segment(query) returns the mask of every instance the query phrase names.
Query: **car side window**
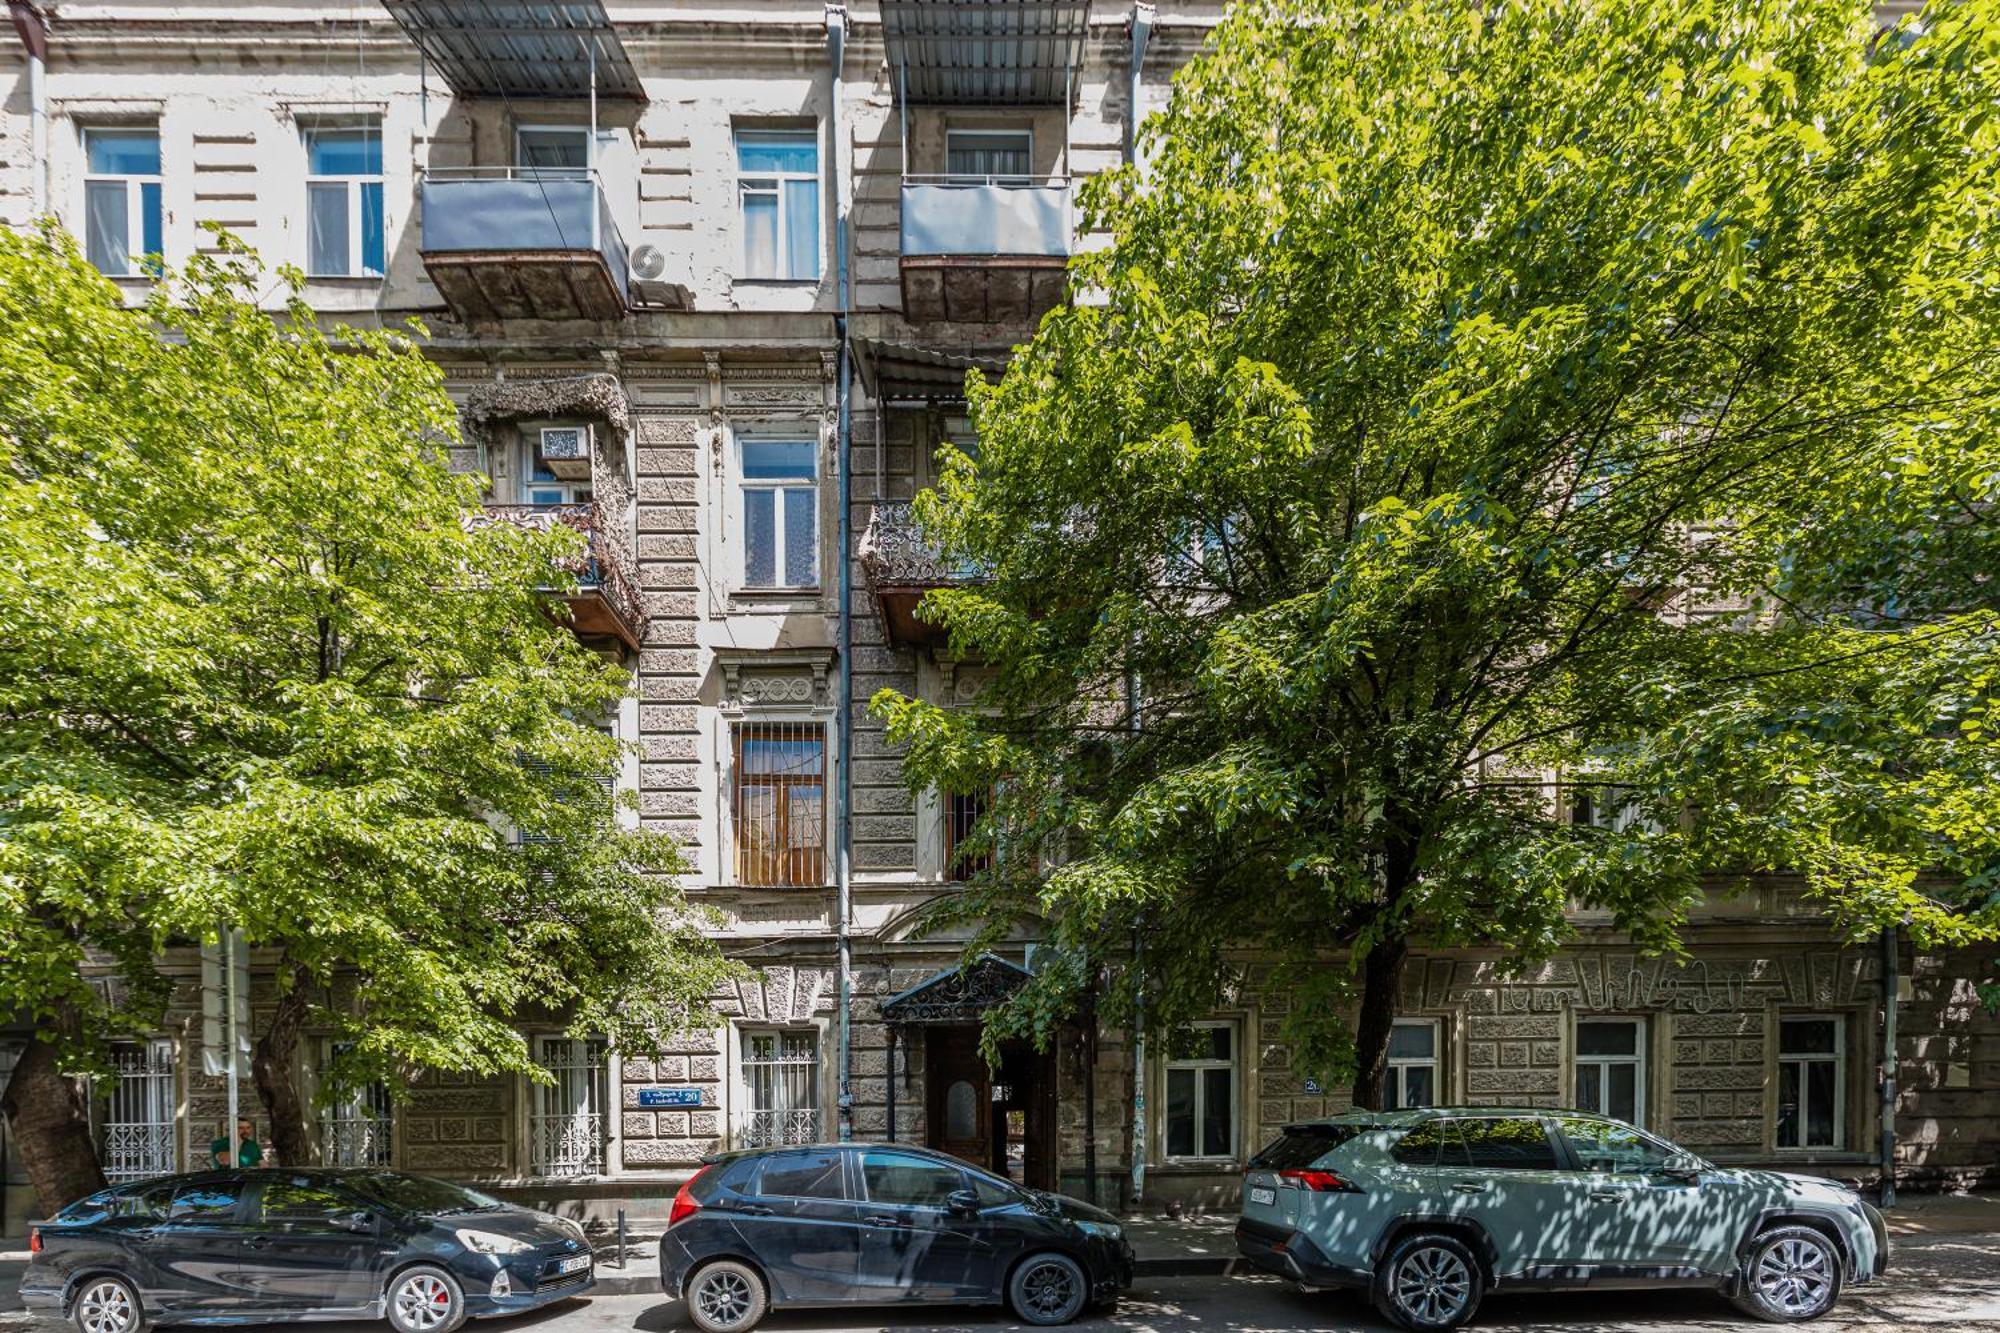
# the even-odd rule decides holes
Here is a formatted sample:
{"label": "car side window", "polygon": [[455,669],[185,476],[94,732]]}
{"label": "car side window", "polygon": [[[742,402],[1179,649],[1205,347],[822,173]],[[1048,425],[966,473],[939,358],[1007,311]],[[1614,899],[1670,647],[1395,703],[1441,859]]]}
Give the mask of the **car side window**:
{"label": "car side window", "polygon": [[1607,1122],[1572,1118],[1561,1118],[1556,1123],[1583,1171],[1606,1173],[1646,1173],[1662,1170],[1676,1154],[1672,1148],[1627,1126]]}
{"label": "car side window", "polygon": [[1472,1169],[1497,1170],[1556,1170],[1560,1165],[1544,1124],[1539,1118],[1508,1117],[1487,1119],[1466,1119],[1456,1122],[1466,1152],[1465,1165]]}
{"label": "car side window", "polygon": [[197,1223],[230,1221],[235,1210],[243,1186],[238,1181],[218,1181],[183,1185],[174,1193],[168,1219],[177,1222]]}
{"label": "car side window", "polygon": [[[1457,1147],[1450,1120],[1432,1119],[1419,1124],[1408,1131],[1390,1149],[1392,1158],[1405,1165],[1429,1167],[1439,1165],[1441,1152],[1448,1142],[1455,1151]],[[1455,1152],[1445,1156],[1453,1158],[1444,1165],[1462,1165],[1462,1154]]]}
{"label": "car side window", "polygon": [[283,1177],[266,1180],[261,1187],[259,1215],[263,1224],[275,1226],[307,1226],[324,1224],[338,1217],[351,1216],[359,1210],[355,1204],[336,1192],[314,1184],[304,1177]]}
{"label": "car side window", "polygon": [[763,1158],[757,1194],[767,1197],[842,1200],[846,1199],[841,1156],[839,1152],[786,1152]]}
{"label": "car side window", "polygon": [[965,1187],[963,1174],[955,1168],[923,1158],[892,1152],[870,1151],[864,1155],[863,1174],[868,1201],[890,1205],[944,1208],[950,1195]]}

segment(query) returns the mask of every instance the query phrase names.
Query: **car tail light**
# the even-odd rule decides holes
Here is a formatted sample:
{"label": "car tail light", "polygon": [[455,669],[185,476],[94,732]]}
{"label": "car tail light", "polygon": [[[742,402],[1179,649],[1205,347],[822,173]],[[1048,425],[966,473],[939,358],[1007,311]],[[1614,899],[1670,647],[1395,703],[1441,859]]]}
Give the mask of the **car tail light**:
{"label": "car tail light", "polygon": [[667,1226],[671,1228],[700,1210],[701,1204],[692,1194],[693,1187],[707,1172],[708,1168],[704,1167],[680,1187],[672,1201]]}
{"label": "car tail light", "polygon": [[1278,1171],[1279,1178],[1297,1187],[1316,1192],[1337,1192],[1360,1193],[1359,1188],[1333,1172],[1321,1169],[1301,1169],[1295,1168]]}

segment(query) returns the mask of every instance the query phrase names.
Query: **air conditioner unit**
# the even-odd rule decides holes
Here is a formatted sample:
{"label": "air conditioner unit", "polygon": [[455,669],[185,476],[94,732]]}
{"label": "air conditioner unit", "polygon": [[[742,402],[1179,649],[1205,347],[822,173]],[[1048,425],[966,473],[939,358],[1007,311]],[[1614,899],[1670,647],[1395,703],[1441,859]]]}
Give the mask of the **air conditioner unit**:
{"label": "air conditioner unit", "polygon": [[666,254],[658,247],[650,244],[641,244],[632,251],[630,257],[630,285],[634,305],[680,311],[691,309],[691,296],[685,284],[667,281],[664,276],[667,266]]}
{"label": "air conditioner unit", "polygon": [[567,480],[589,480],[591,476],[591,432],[588,426],[543,427],[539,433],[538,460],[554,477]]}

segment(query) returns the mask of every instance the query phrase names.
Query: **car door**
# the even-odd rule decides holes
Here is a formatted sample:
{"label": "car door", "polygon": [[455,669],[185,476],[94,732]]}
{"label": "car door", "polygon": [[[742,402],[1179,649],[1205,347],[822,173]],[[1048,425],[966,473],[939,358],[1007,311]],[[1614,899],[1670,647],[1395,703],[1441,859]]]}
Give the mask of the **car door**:
{"label": "car door", "polygon": [[253,1180],[243,1260],[245,1283],[260,1309],[295,1312],[358,1311],[367,1308],[378,1293],[385,1249],[377,1219],[356,1200],[304,1174],[272,1173]]}
{"label": "car door", "polygon": [[1460,1117],[1449,1122],[1436,1171],[1442,1197],[1452,1215],[1467,1217],[1483,1229],[1494,1247],[1496,1277],[1559,1281],[1579,1277],[1583,1222],[1580,1182],[1565,1165],[1549,1125],[1539,1116]]}
{"label": "car door", "polygon": [[992,1299],[998,1279],[991,1222],[976,1208],[960,1214],[951,1210],[950,1197],[970,1188],[966,1174],[955,1166],[920,1155],[884,1149],[868,1149],[861,1154],[860,1170],[864,1207],[859,1276],[875,1293],[862,1299]]}
{"label": "car door", "polygon": [[738,1231],[787,1299],[806,1302],[856,1300],[856,1271],[861,1252],[861,1204],[849,1195],[846,1166],[847,1153],[835,1147],[772,1152],[759,1160],[758,1169],[746,1178],[733,1199],[717,1201],[729,1214]]}
{"label": "car door", "polygon": [[1580,1238],[1579,1257],[1598,1278],[1671,1276],[1674,1270],[1701,1267],[1703,1193],[1699,1181],[1666,1174],[1665,1168],[1678,1154],[1672,1147],[1624,1124],[1584,1117],[1557,1117],[1556,1126],[1576,1168],[1586,1221]]}
{"label": "car door", "polygon": [[242,1206],[245,1188],[242,1176],[233,1173],[177,1183],[162,1217],[133,1238],[133,1249],[142,1256],[149,1273],[142,1296],[156,1310],[242,1311],[251,1303],[252,1295],[243,1278],[243,1244],[247,1230]]}

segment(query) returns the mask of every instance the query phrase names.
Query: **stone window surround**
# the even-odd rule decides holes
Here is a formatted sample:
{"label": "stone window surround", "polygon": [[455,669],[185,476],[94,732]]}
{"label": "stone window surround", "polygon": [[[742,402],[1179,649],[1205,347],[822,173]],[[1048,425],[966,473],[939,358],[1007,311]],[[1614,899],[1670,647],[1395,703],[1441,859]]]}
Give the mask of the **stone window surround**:
{"label": "stone window surround", "polygon": [[[728,614],[787,614],[827,610],[838,566],[833,546],[837,539],[838,516],[833,433],[821,412],[725,420],[712,427],[718,487],[716,514],[720,520],[708,526],[712,533],[710,570],[720,570]],[[811,586],[745,587],[742,450],[745,441],[813,442],[815,467],[815,584]]]}
{"label": "stone window surround", "polygon": [[1256,1091],[1263,1067],[1256,1012],[1248,1007],[1218,1010],[1191,1022],[1196,1027],[1228,1026],[1233,1030],[1232,1129],[1234,1141],[1229,1156],[1170,1156],[1167,1149],[1167,1071],[1170,1063],[1158,1039],[1148,1042],[1146,1078],[1148,1106],[1147,1127],[1149,1169],[1180,1170],[1196,1173],[1235,1169],[1262,1145],[1263,1126],[1259,1123]]}
{"label": "stone window surround", "polygon": [[[627,1174],[623,1167],[623,1142],[620,1113],[623,1082],[623,1057],[617,1050],[607,1047],[604,1066],[606,1128],[603,1147],[605,1169],[600,1175],[577,1177],[550,1177],[557,1180],[600,1180]],[[539,1087],[525,1074],[517,1074],[511,1081],[514,1085],[509,1108],[509,1145],[518,1179],[539,1180],[533,1173],[533,1116]],[[537,1051],[542,1040],[567,1038],[567,1031],[555,1027],[522,1027],[523,1037],[531,1054]]]}
{"label": "stone window surround", "polygon": [[[712,758],[717,799],[712,812],[716,855],[713,883],[734,887],[737,847],[734,815],[736,732],[741,724],[784,723],[816,724],[824,728],[825,872],[829,886],[836,870],[832,799],[841,779],[832,678],[835,656],[833,649],[716,649],[713,656],[721,681],[721,698],[714,723]],[[796,894],[815,892],[811,887],[772,887],[768,892]]]}
{"label": "stone window surround", "polygon": [[833,1047],[832,1017],[819,1014],[800,1022],[773,1018],[728,1017],[722,1033],[722,1075],[719,1086],[724,1103],[722,1107],[723,1151],[734,1150],[750,1101],[742,1069],[742,1041],[744,1032],[791,1030],[815,1032],[819,1069],[817,1084],[821,1140],[837,1136],[838,1114],[837,1053]]}

